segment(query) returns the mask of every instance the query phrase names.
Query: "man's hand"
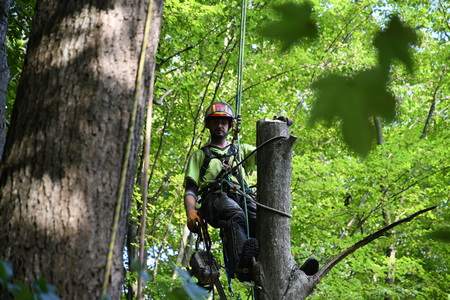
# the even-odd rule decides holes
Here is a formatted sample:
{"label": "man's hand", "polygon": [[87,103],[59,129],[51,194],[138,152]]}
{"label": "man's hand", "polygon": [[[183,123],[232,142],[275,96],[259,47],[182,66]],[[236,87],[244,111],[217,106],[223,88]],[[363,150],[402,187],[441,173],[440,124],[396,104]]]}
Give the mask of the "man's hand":
{"label": "man's hand", "polygon": [[199,233],[199,225],[201,224],[202,220],[196,209],[191,209],[187,211],[187,226],[191,232],[195,233]]}
{"label": "man's hand", "polygon": [[187,218],[187,225],[190,231],[194,233],[199,233],[199,225],[201,224],[202,220],[196,208],[197,198],[197,194],[198,188],[194,182],[190,180],[186,180],[186,184],[184,200],[185,207]]}

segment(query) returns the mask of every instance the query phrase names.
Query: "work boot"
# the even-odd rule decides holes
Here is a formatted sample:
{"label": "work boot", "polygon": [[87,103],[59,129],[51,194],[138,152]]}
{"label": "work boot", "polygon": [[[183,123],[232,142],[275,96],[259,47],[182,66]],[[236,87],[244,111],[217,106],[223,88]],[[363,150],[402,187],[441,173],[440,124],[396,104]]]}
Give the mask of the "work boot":
{"label": "work boot", "polygon": [[314,258],[308,258],[303,264],[300,268],[307,276],[311,276],[317,273],[319,269],[319,262]]}
{"label": "work boot", "polygon": [[240,257],[239,263],[237,264],[236,271],[236,277],[242,282],[246,281],[248,282],[252,281],[252,269],[253,263],[252,265],[253,258],[257,257],[259,253],[259,248],[258,241],[254,238],[248,238],[244,243],[242,253]]}

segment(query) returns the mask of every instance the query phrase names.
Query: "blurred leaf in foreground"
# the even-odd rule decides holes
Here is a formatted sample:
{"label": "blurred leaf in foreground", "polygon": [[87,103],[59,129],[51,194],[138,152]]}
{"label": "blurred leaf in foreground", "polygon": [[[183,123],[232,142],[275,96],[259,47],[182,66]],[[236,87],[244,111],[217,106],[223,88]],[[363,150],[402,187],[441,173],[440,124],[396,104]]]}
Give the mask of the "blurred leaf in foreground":
{"label": "blurred leaf in foreground", "polygon": [[410,47],[418,43],[418,37],[414,30],[402,23],[398,16],[392,16],[385,29],[377,33],[373,43],[378,51],[378,56],[379,64],[384,68],[388,69],[389,65],[393,63],[393,60],[397,59],[403,63],[409,71],[412,71],[413,66],[413,62],[410,51]]}
{"label": "blurred leaf in foreground", "polygon": [[389,122],[394,119],[396,112],[396,101],[394,95],[387,89],[390,65],[397,58],[412,70],[412,60],[409,53],[409,46],[416,42],[416,36],[413,30],[402,24],[398,16],[392,16],[385,30],[379,32],[375,37],[374,44],[379,50],[379,64],[371,69],[360,71],[351,76],[331,74],[315,81],[312,86],[316,94],[316,100],[313,105],[310,120],[310,126],[320,121],[324,121],[327,126],[331,126],[335,121],[339,121],[342,127],[342,132],[344,140],[351,150],[362,156],[366,156],[374,144],[375,138],[375,127],[373,123],[374,117],[380,117]]}
{"label": "blurred leaf in foreground", "polygon": [[332,74],[316,81],[312,86],[316,93],[317,98],[312,109],[310,123],[312,125],[317,122],[323,120],[327,126],[331,126],[333,122],[338,120],[341,122],[343,137],[347,145],[354,151],[363,156],[367,155],[373,144],[375,133],[374,125],[371,118],[373,116],[380,116],[388,121],[392,121],[395,115],[395,98],[386,88],[383,78],[383,72],[377,69],[360,72],[351,77],[347,77],[340,75]]}
{"label": "blurred leaf in foreground", "polygon": [[262,28],[262,35],[270,39],[282,41],[282,51],[286,51],[296,44],[305,40],[317,38],[318,30],[316,22],[312,16],[312,11],[313,5],[307,1],[301,4],[289,2],[274,6],[274,10],[278,12],[281,18],[277,21],[271,21]]}
{"label": "blurred leaf in foreground", "polygon": [[0,282],[2,282],[6,283],[13,275],[13,273],[12,268],[10,263],[3,261],[0,260]]}
{"label": "blurred leaf in foreground", "polygon": [[169,299],[188,299],[187,296],[191,299],[196,300],[203,300],[208,298],[208,291],[205,289],[197,285],[192,279],[189,273],[177,267],[176,270],[177,273],[182,282],[183,289],[177,287],[172,290],[168,296]]}

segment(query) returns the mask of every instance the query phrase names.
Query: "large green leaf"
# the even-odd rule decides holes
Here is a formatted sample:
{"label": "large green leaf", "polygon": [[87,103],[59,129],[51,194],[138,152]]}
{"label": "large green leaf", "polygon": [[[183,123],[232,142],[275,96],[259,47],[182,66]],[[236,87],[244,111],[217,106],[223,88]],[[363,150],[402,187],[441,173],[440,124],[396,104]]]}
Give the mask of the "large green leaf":
{"label": "large green leaf", "polygon": [[397,59],[401,62],[412,72],[413,62],[410,47],[418,43],[418,38],[416,32],[408,26],[403,23],[397,15],[395,15],[390,18],[386,28],[378,33],[375,38],[373,44],[377,48],[379,63],[387,69],[392,62]]}
{"label": "large green leaf", "polygon": [[378,33],[374,43],[379,49],[379,65],[367,70],[357,72],[350,76],[335,74],[327,75],[314,82],[312,86],[316,93],[316,99],[311,112],[310,125],[322,120],[330,127],[337,119],[341,124],[343,137],[346,144],[355,152],[362,156],[366,156],[374,144],[375,138],[375,127],[373,121],[375,117],[380,117],[389,123],[393,120],[396,113],[396,103],[394,95],[387,89],[389,66],[396,57],[410,67],[412,63],[409,54],[410,47],[414,40],[415,34],[410,28],[402,24],[397,16],[393,16],[390,20],[386,29]]}
{"label": "large green leaf", "polygon": [[316,38],[318,34],[317,24],[312,15],[312,4],[308,1],[303,2],[305,3],[300,4],[293,2],[289,2],[277,5],[274,6],[274,10],[280,15],[280,20],[268,22],[262,29],[262,35],[273,40],[278,40],[281,42],[283,51],[287,50],[296,44]]}

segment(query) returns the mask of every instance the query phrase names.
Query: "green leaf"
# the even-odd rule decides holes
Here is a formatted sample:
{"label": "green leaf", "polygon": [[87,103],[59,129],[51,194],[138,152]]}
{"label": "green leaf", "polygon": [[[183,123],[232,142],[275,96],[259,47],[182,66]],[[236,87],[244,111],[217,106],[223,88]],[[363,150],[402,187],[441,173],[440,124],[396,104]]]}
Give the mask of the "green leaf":
{"label": "green leaf", "polygon": [[13,274],[13,272],[12,267],[10,263],[4,261],[0,261],[0,281],[2,281],[6,282],[12,278]]}
{"label": "green leaf", "polygon": [[40,300],[59,300],[59,298],[56,293],[56,288],[52,285],[47,283],[47,281],[43,278],[38,279],[33,285],[34,289]]}
{"label": "green leaf", "polygon": [[354,151],[362,156],[366,156],[372,147],[375,136],[375,130],[372,118],[375,116],[383,117],[386,121],[392,121],[395,115],[395,98],[386,88],[386,79],[383,72],[379,69],[373,69],[371,70],[361,71],[350,77],[334,74],[329,75],[316,81],[312,86],[316,93],[317,98],[313,105],[310,120],[310,126],[322,120],[330,127],[336,119],[341,122],[343,137],[347,145]]}
{"label": "green leaf", "polygon": [[194,282],[193,282],[192,278],[189,273],[179,268],[176,268],[176,271],[182,281],[183,288],[185,292],[186,292],[190,299],[196,300],[200,300],[207,299],[208,297],[208,291],[205,289],[199,286]]}
{"label": "green leaf", "polygon": [[151,276],[148,271],[142,271],[141,270],[140,275],[144,284],[150,280],[151,278]]}
{"label": "green leaf", "polygon": [[173,288],[169,293],[167,297],[168,300],[186,300],[190,299],[186,292],[185,291],[182,287],[175,287],[177,288]]}
{"label": "green leaf", "polygon": [[106,295],[102,295],[101,300],[111,300],[111,298],[107,293]]}
{"label": "green leaf", "polygon": [[316,22],[312,16],[312,11],[313,5],[307,1],[301,4],[290,2],[274,6],[274,9],[280,14],[281,19],[277,21],[273,21],[264,26],[261,31],[261,34],[269,39],[282,41],[282,51],[286,51],[296,44],[305,40],[317,38],[318,30]]}
{"label": "green leaf", "polygon": [[13,295],[14,295],[14,300],[33,300],[35,299],[33,294],[30,288],[25,285],[21,283],[16,286],[17,288]]}
{"label": "green leaf", "polygon": [[417,33],[409,27],[403,24],[398,16],[395,15],[390,18],[386,28],[377,34],[373,43],[378,50],[379,63],[386,68],[391,64],[393,60],[397,59],[403,63],[404,63],[408,70],[412,72],[413,62],[410,51],[410,46],[417,44],[418,40]]}

